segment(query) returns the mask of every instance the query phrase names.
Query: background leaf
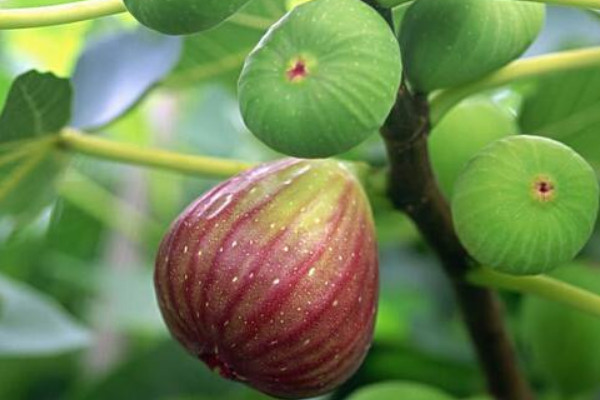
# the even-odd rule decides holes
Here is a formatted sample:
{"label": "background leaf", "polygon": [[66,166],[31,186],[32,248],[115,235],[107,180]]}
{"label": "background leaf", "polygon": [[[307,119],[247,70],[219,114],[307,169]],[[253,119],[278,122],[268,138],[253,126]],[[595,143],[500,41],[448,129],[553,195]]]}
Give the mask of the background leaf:
{"label": "background leaf", "polygon": [[119,117],[129,109],[157,82],[172,69],[179,60],[181,49],[181,38],[161,35],[144,28],[140,28],[134,31],[124,31],[90,42],[79,58],[73,75],[74,97],[73,115],[70,124],[78,128],[93,129],[105,125]]}
{"label": "background leaf", "polygon": [[58,133],[66,124],[70,116],[71,98],[71,88],[68,80],[58,78],[50,73],[42,74],[33,70],[16,79],[9,92],[4,109],[0,117],[0,215],[12,215],[22,219],[37,212],[53,195],[53,182],[66,163],[65,155],[55,150],[53,135]]}
{"label": "background leaf", "polygon": [[49,298],[36,292],[32,289],[8,279],[0,275],[0,356],[25,356],[45,354],[50,355],[82,348],[88,345],[91,339],[89,332],[64,312],[61,307]]}

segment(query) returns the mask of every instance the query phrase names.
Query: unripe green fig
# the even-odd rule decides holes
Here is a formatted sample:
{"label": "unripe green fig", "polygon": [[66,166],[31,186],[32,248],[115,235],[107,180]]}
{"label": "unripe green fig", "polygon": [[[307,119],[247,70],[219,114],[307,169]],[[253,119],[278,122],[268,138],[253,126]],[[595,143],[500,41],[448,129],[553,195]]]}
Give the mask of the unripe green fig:
{"label": "unripe green fig", "polygon": [[[525,299],[521,316],[524,344],[530,350],[534,367],[550,386],[556,389],[566,397],[600,390],[600,319],[559,303],[532,296]],[[579,264],[573,264],[552,273],[554,277],[600,295],[600,268]]]}
{"label": "unripe green fig", "polygon": [[433,169],[443,191],[446,196],[451,197],[454,184],[467,161],[486,145],[496,140],[510,135],[517,134],[519,130],[515,115],[488,98],[479,97],[465,100],[449,112],[432,131],[428,144]]}
{"label": "unripe green fig", "polygon": [[457,233],[462,243],[474,259],[482,264],[506,273],[521,275],[542,273],[571,261],[589,239],[597,217],[599,191],[597,178],[591,166],[570,148],[554,140],[542,137],[521,135],[508,137],[494,142],[484,148],[470,160],[456,182],[452,203],[452,213]]}
{"label": "unripe green fig", "polygon": [[418,91],[427,92],[437,89],[460,85],[479,78],[503,66],[521,55],[535,39],[543,26],[545,15],[545,5],[537,3],[509,0],[420,0],[414,2],[406,13],[401,27],[400,38],[404,68],[409,81]]}
{"label": "unripe green fig", "polygon": [[394,104],[401,77],[401,65],[398,44],[390,28],[374,9],[359,0],[314,0],[296,7],[273,26],[246,60],[239,82],[239,97],[242,116],[249,130],[258,138],[272,148],[285,154],[307,158],[325,157],[341,153],[355,146],[379,129]]}
{"label": "unripe green fig", "polygon": [[166,34],[175,35],[191,34],[212,28],[227,19],[245,5],[250,0],[124,0],[125,5],[130,13],[142,24],[152,29]]}
{"label": "unripe green fig", "polygon": [[159,305],[171,333],[186,349],[224,377],[243,382],[267,394],[287,398],[312,397],[332,390],[352,375],[360,365],[371,343],[378,295],[378,265],[374,226],[368,201],[357,179],[345,164],[331,160],[310,160],[287,159],[265,164],[222,183],[189,206],[179,217],[163,240],[156,260],[155,283]]}
{"label": "unripe green fig", "polygon": [[386,382],[370,385],[362,388],[353,393],[347,400],[391,400],[395,399],[402,400],[452,400],[453,398],[439,390],[419,383],[399,381]]}

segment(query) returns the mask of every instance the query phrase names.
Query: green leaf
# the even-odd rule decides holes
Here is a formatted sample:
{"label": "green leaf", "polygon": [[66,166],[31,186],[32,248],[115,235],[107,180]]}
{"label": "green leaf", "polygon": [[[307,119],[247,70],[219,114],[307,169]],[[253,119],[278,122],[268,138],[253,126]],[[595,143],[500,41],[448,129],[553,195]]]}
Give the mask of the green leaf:
{"label": "green leaf", "polygon": [[600,140],[600,71],[596,69],[578,70],[538,78],[530,83],[530,87],[526,88],[520,118],[520,122],[523,133],[547,136],[563,142],[572,147],[591,163],[600,171],[600,148],[598,144]]}
{"label": "green leaf", "polygon": [[0,274],[0,356],[18,356],[51,355],[83,348],[90,344],[90,333],[64,312],[60,306],[51,299],[23,285],[10,280]]}
{"label": "green leaf", "polygon": [[58,78],[49,73],[43,74],[33,70],[18,77],[11,86],[0,120],[0,216],[12,215],[19,221],[24,220],[46,205],[53,196],[53,182],[66,163],[65,154],[55,150],[56,135],[66,124],[70,117],[71,95],[71,88],[68,80]]}
{"label": "green leaf", "polygon": [[260,39],[269,26],[284,14],[286,9],[284,0],[255,0],[227,21],[214,29],[194,35],[185,38],[183,56],[171,76],[166,79],[165,84],[169,86],[183,87],[217,78],[223,79],[232,86],[235,84],[239,72],[246,57]]}
{"label": "green leaf", "polygon": [[56,133],[66,125],[70,116],[71,94],[71,88],[68,80],[58,78],[50,73],[43,74],[36,71],[29,71],[15,80],[8,95],[4,109],[0,117],[0,144],[17,140],[32,139]]}

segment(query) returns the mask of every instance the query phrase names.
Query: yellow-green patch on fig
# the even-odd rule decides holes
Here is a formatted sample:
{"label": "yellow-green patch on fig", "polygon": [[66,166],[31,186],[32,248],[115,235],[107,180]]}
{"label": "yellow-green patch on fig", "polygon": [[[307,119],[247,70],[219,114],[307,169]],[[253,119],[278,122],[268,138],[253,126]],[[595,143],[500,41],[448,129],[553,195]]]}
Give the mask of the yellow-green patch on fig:
{"label": "yellow-green patch on fig", "polygon": [[177,35],[194,33],[209,29],[221,23],[236,12],[250,0],[130,0],[124,0],[125,5],[131,14],[142,24],[157,31],[167,34]]}
{"label": "yellow-green patch on fig", "polygon": [[344,152],[363,141],[383,124],[395,100],[401,77],[400,52],[394,34],[381,16],[373,9],[359,0],[313,0],[295,8],[272,27],[246,61],[239,82],[239,99],[243,118],[250,131],[268,146],[285,154],[307,158],[326,157]]}
{"label": "yellow-green patch on fig", "polygon": [[428,92],[437,89],[460,85],[479,78],[503,66],[521,55],[535,39],[543,26],[545,15],[545,5],[531,2],[508,0],[418,0],[411,5],[404,18],[400,35],[403,62],[409,82],[419,91]]}
{"label": "yellow-green patch on fig", "polygon": [[518,135],[498,140],[485,147],[470,160],[456,182],[452,202],[452,213],[457,233],[462,243],[473,257],[482,264],[506,273],[521,275],[543,273],[571,261],[587,242],[593,230],[598,211],[599,191],[597,178],[591,166],[573,150],[562,143],[546,138],[534,136]]}

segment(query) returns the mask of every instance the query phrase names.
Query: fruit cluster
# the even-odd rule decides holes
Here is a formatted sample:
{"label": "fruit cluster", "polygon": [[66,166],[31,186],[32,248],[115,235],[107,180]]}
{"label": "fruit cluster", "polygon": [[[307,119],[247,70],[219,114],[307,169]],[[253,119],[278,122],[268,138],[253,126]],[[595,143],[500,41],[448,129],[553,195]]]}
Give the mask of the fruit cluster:
{"label": "fruit cluster", "polygon": [[[356,170],[351,165],[331,160],[307,160],[337,155],[358,145],[382,126],[395,103],[403,75],[407,79],[402,89],[425,95],[436,90],[473,81],[501,67],[522,54],[542,28],[545,8],[542,4],[501,0],[417,0],[408,7],[397,36],[380,14],[361,0],[303,0],[271,28],[247,58],[238,83],[241,113],[249,130],[269,147],[294,158],[267,163],[224,182],[194,202],[177,218],[161,245],[156,264],[155,282],[160,307],[171,332],[189,351],[225,377],[241,381],[271,395],[290,398],[315,396],[332,390],[353,374],[364,358],[372,338],[378,291],[377,247],[371,211]],[[514,117],[488,98],[473,98],[457,106],[434,129],[429,142],[434,170],[446,195],[452,198],[452,210],[458,236],[475,261],[511,274],[533,274],[548,271],[571,260],[588,240],[597,216],[599,191],[596,175],[590,166],[570,148],[546,138],[520,135]],[[210,29],[238,11],[248,0],[202,0],[124,0],[131,13],[145,25],[170,35]]]}

